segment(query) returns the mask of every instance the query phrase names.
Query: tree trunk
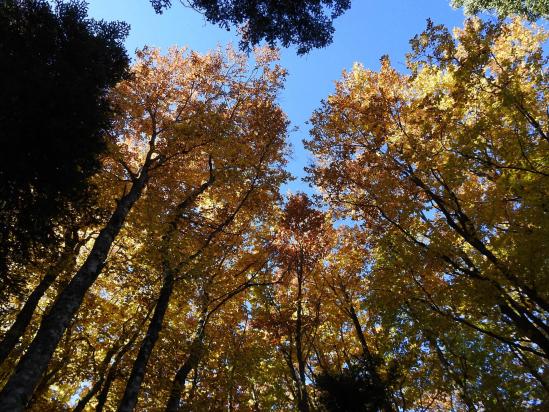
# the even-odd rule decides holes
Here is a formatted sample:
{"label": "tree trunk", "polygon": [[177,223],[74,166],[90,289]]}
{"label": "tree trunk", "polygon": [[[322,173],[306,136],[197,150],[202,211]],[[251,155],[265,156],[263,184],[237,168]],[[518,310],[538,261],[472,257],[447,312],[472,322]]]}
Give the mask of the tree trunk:
{"label": "tree trunk", "polygon": [[74,412],[82,412],[89,402],[101,388],[103,381],[104,377],[102,377],[98,380],[97,380],[87,393],[86,393],[84,397],[80,399],[78,403],[75,407],[73,411]]}
{"label": "tree trunk", "polygon": [[60,294],[48,314],[43,317],[40,327],[33,341],[19,363],[0,394],[0,403],[4,411],[22,411],[31,397],[34,390],[45,370],[60,340],[79,308],[87,291],[93,284],[99,275],[105,263],[112,244],[135,202],[139,199],[148,179],[148,167],[150,163],[145,163],[140,175],[134,182],[129,192],[120,199],[114,212],[105,227],[101,230],[87,259],[66,287]]}
{"label": "tree trunk", "polygon": [[16,346],[30,323],[35,310],[41,298],[57,277],[58,273],[49,270],[48,272],[33,291],[28,298],[18,315],[15,321],[5,335],[0,345],[0,365],[7,359],[9,355]]}
{"label": "tree trunk", "polygon": [[181,399],[181,395],[187,378],[190,372],[197,366],[201,359],[203,354],[203,341],[204,335],[205,319],[202,319],[199,325],[199,328],[197,334],[190,347],[190,351],[189,355],[174,377],[170,394],[166,407],[166,412],[176,412],[179,410],[179,406]]}
{"label": "tree trunk", "polygon": [[115,364],[110,368],[102,388],[97,398],[96,412],[102,412],[106,403],[109,391],[111,386],[115,379],[118,372],[118,364]]}
{"label": "tree trunk", "polygon": [[[98,373],[98,378],[88,392],[79,400],[78,404],[74,408],[73,412],[82,412],[88,403],[95,395],[101,388],[106,378],[107,369],[111,363],[111,361],[118,350],[119,344],[111,348],[107,353],[105,357],[102,362],[101,366]],[[117,363],[116,358],[111,368],[115,368]]]}
{"label": "tree trunk", "polygon": [[57,278],[66,268],[71,261],[75,264],[75,258],[82,243],[70,242],[67,235],[65,238],[66,245],[63,252],[56,263],[50,267],[41,281],[31,293],[17,316],[15,321],[6,333],[0,345],[0,365],[4,362],[16,346],[28,327],[39,302],[49,288]]}
{"label": "tree trunk", "polygon": [[385,384],[378,373],[376,362],[369,348],[364,335],[363,330],[353,305],[349,303],[349,309],[348,311],[353,323],[356,334],[360,342],[364,356],[368,363],[368,368],[375,386],[381,391],[383,391],[383,410],[387,412],[391,412],[394,410],[389,400],[389,395]]}
{"label": "tree trunk", "polygon": [[38,384],[36,387],[30,400],[27,404],[27,409],[32,409],[36,402],[45,397],[47,394],[49,387],[57,381],[59,373],[69,364],[71,358],[73,346],[72,334],[74,330],[71,324],[64,336],[63,352],[59,359],[48,365],[49,366],[44,375],[40,379]]}
{"label": "tree trunk", "polygon": [[467,408],[467,412],[476,412],[477,408],[475,407],[474,403],[468,393],[467,382],[465,371],[463,371],[463,376],[460,376],[454,369],[442,350],[436,339],[428,333],[425,334],[429,342],[434,349],[440,362],[442,367],[445,371],[461,390],[461,399]]}
{"label": "tree trunk", "polygon": [[134,362],[130,376],[126,385],[124,394],[118,409],[119,412],[129,412],[133,411],[137,403],[138,394],[144,377],[146,368],[152,351],[160,333],[165,315],[173,289],[174,279],[173,273],[168,269],[165,270],[163,283],[153,316],[150,323],[146,334],[143,340],[137,357]]}
{"label": "tree trunk", "polygon": [[[101,395],[106,399],[110,386],[115,377],[118,366],[126,354],[132,347],[140,333],[141,328],[148,319],[152,310],[151,308],[143,321],[138,324],[134,332],[126,343],[122,346],[118,343],[111,348],[107,353],[104,358],[98,373],[98,378],[96,382],[88,392],[78,403],[73,411],[74,412],[79,412],[83,411],[89,401],[101,390],[101,391],[98,397],[98,406],[101,402],[100,401]],[[124,341],[125,337],[119,340]]]}

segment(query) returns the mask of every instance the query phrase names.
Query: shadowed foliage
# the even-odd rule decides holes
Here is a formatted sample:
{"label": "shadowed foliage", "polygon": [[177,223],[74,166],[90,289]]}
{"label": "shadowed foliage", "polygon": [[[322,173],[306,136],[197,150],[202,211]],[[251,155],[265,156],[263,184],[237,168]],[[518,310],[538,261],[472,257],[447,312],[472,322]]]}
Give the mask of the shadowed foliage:
{"label": "shadowed foliage", "polygon": [[[311,0],[293,1],[271,0],[187,0],[182,3],[204,14],[207,20],[224,28],[228,28],[233,25],[243,28],[241,44],[242,49],[248,49],[264,40],[272,46],[278,42],[285,47],[296,44],[299,54],[304,54],[315,48],[324,47],[331,43],[334,30],[333,20],[345,12],[351,5],[351,0]],[[171,0],[150,0],[156,12],[160,13],[172,5]]]}
{"label": "shadowed foliage", "polygon": [[364,359],[358,358],[340,372],[334,373],[325,372],[319,375],[316,380],[316,386],[320,391],[319,400],[324,410],[332,412],[372,412],[381,411],[386,409],[385,393],[385,385],[381,382],[377,382],[372,371],[376,366],[371,364]]}

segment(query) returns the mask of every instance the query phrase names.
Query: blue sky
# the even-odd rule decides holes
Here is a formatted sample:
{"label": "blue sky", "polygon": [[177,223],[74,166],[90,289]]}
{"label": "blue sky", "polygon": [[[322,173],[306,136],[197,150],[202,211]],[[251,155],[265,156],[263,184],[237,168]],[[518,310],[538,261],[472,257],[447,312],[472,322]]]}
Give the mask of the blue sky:
{"label": "blue sky", "polygon": [[[310,163],[310,155],[303,149],[302,139],[307,138],[309,128],[306,122],[322,100],[333,91],[334,81],[340,78],[342,70],[351,68],[354,62],[361,62],[365,67],[375,70],[379,69],[379,58],[387,53],[398,70],[405,71],[404,57],[409,48],[409,39],[423,30],[429,17],[436,23],[442,23],[451,28],[462,25],[464,17],[462,10],[455,10],[449,6],[449,0],[353,0],[351,9],[335,21],[336,30],[333,43],[326,48],[312,51],[307,56],[297,56],[293,48],[282,50],[281,63],[289,72],[286,86],[280,97],[280,103],[297,131],[291,133],[290,140],[294,151],[287,169],[298,178],[283,190],[310,191],[299,179],[304,176],[303,167]],[[155,14],[148,0],[89,0],[89,16],[109,20],[124,20],[132,26],[126,45],[130,56],[138,48],[148,45],[165,49],[173,45],[186,46],[204,53],[220,44],[238,43],[238,38],[234,30],[228,32],[209,23],[198,13],[181,5],[175,0],[173,7],[162,15]]]}

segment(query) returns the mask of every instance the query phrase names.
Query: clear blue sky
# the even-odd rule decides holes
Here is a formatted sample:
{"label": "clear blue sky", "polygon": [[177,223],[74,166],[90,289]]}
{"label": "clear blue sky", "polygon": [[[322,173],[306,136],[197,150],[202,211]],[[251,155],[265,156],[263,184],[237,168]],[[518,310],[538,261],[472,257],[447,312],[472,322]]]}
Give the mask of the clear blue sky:
{"label": "clear blue sky", "polygon": [[[404,57],[409,48],[409,39],[423,30],[429,17],[436,23],[442,23],[451,28],[462,25],[464,17],[462,10],[454,10],[449,5],[449,0],[353,0],[351,10],[336,20],[334,42],[325,49],[315,50],[305,56],[297,56],[294,49],[282,50],[280,63],[290,72],[285,89],[280,98],[280,103],[294,126],[298,126],[298,131],[291,133],[290,140],[294,151],[288,168],[298,179],[283,189],[310,191],[299,179],[304,176],[303,167],[310,163],[310,156],[303,148],[302,139],[308,137],[308,126],[306,122],[314,110],[319,107],[320,101],[325,98],[333,91],[334,81],[340,78],[343,69],[348,69],[356,62],[360,62],[366,67],[375,70],[379,69],[379,58],[385,54],[389,55],[393,64],[397,69],[405,71]],[[145,45],[156,46],[165,49],[171,45],[187,46],[202,53],[227,42],[239,43],[235,31],[228,32],[210,24],[198,13],[182,6],[175,0],[173,7],[162,15],[155,14],[148,0],[89,0],[89,16],[109,20],[122,20],[131,24],[131,32],[126,42],[130,54]]]}

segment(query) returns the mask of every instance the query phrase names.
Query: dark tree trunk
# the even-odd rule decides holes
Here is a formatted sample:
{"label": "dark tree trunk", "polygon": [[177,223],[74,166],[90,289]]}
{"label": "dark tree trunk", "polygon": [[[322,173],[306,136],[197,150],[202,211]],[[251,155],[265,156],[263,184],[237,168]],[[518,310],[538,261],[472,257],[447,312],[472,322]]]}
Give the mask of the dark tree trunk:
{"label": "dark tree trunk", "polygon": [[115,364],[110,368],[102,388],[97,398],[97,404],[95,410],[97,412],[102,412],[106,403],[109,391],[112,384],[116,378],[118,371],[118,364]]}
{"label": "dark tree trunk", "polygon": [[179,409],[179,405],[181,401],[181,394],[188,376],[191,371],[196,368],[203,355],[204,321],[204,318],[200,323],[198,332],[190,347],[190,352],[185,361],[176,374],[172,382],[172,386],[169,398],[166,407],[166,412],[177,412]]}
{"label": "dark tree trunk", "polygon": [[87,259],[66,287],[60,294],[48,314],[44,316],[37,334],[25,354],[19,362],[14,372],[0,393],[0,403],[4,411],[22,411],[31,397],[34,390],[45,370],[60,340],[79,308],[87,291],[93,284],[99,275],[105,263],[112,244],[135,202],[139,199],[148,179],[148,165],[146,162],[139,177],[135,180],[129,192],[120,199],[114,212],[105,227],[101,230]]}
{"label": "dark tree trunk", "polygon": [[48,272],[30,295],[19,313],[15,321],[5,335],[0,345],[0,365],[5,361],[16,346],[26,330],[32,319],[32,317],[41,298],[57,277],[58,273],[49,270]]}
{"label": "dark tree trunk", "polygon": [[[79,412],[83,411],[89,401],[101,390],[101,392],[98,397],[98,405],[100,404],[99,400],[103,394],[105,400],[112,382],[115,378],[118,366],[126,354],[132,347],[140,333],[141,328],[149,317],[151,310],[150,310],[143,321],[139,323],[129,340],[121,347],[118,343],[110,349],[103,360],[98,373],[98,379],[88,392],[78,403],[73,411],[74,412]],[[125,340],[124,336],[121,340]]]}
{"label": "dark tree trunk", "polygon": [[82,412],[89,402],[101,388],[102,386],[104,377],[102,377],[98,380],[97,380],[84,397],[80,399],[78,403],[75,407],[73,411],[74,412]]}
{"label": "dark tree trunk", "polygon": [[173,290],[174,278],[173,273],[168,269],[165,271],[163,283],[153,316],[150,323],[146,334],[141,344],[139,352],[134,362],[130,376],[126,385],[124,394],[118,409],[119,412],[129,412],[133,411],[137,403],[138,394],[143,380],[149,359],[162,327],[163,322],[169,303],[170,298]]}
{"label": "dark tree trunk", "polygon": [[[74,408],[73,412],[82,412],[90,400],[98,393],[102,386],[106,377],[106,373],[109,366],[119,347],[119,345],[115,345],[108,351],[105,357],[102,362],[101,366],[98,373],[98,378],[88,392],[79,400],[78,404]],[[116,358],[112,366],[112,367],[116,367]]]}
{"label": "dark tree trunk", "polygon": [[378,372],[376,361],[371,352],[366,341],[360,321],[353,306],[350,303],[348,311],[353,323],[356,335],[360,342],[364,357],[368,363],[368,368],[375,386],[382,392],[383,400],[383,410],[387,412],[392,412],[394,410],[389,400],[389,395],[386,386]]}
{"label": "dark tree trunk", "polygon": [[467,409],[467,412],[476,412],[477,408],[475,407],[474,403],[469,395],[467,385],[467,379],[465,371],[462,372],[462,375],[455,371],[448,359],[446,357],[443,351],[437,341],[430,333],[426,333],[426,336],[431,345],[434,349],[441,364],[443,368],[446,372],[461,390],[461,398]]}

